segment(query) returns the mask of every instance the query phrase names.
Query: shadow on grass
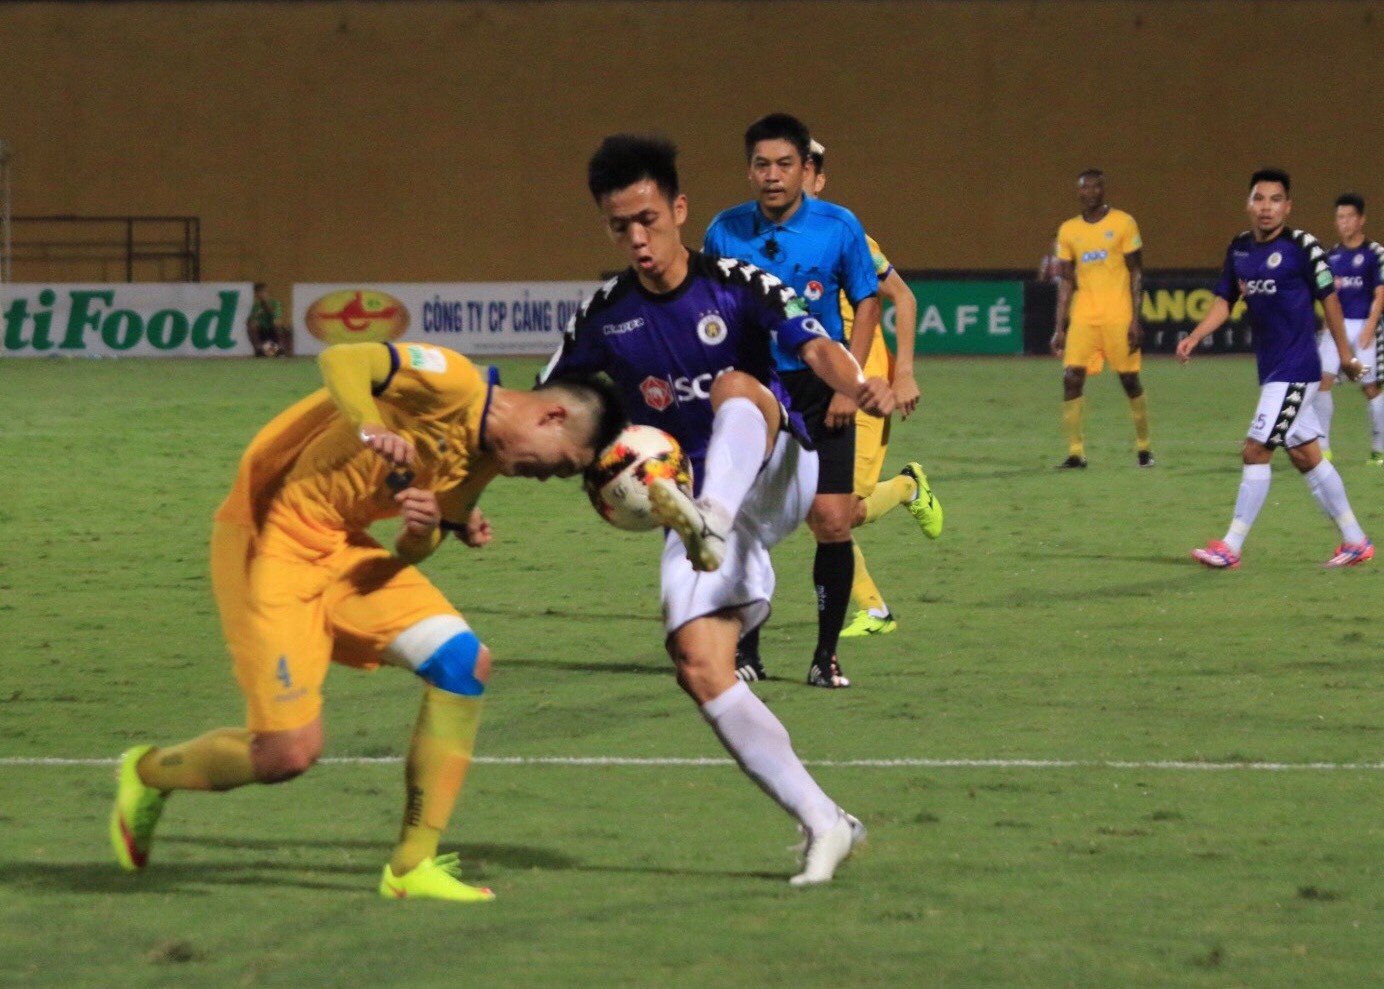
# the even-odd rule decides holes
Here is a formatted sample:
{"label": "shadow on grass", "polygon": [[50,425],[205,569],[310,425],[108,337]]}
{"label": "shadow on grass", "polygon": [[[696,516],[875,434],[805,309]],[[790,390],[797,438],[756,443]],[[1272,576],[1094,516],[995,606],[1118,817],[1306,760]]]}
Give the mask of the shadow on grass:
{"label": "shadow on grass", "polygon": [[[259,886],[342,892],[373,891],[380,871],[389,854],[389,845],[374,840],[273,840],[181,835],[160,837],[159,845],[181,845],[207,849],[267,852],[304,849],[310,853],[292,862],[277,858],[249,858],[240,861],[156,862],[137,875],[121,871],[113,862],[0,862],[0,885],[22,889],[81,893],[206,895],[210,886]],[[467,881],[487,879],[490,867],[499,866],[516,870],[586,870],[577,860],[552,850],[528,846],[481,843],[443,846],[459,853]],[[373,853],[368,862],[324,862],[310,855],[325,849],[365,850]]]}

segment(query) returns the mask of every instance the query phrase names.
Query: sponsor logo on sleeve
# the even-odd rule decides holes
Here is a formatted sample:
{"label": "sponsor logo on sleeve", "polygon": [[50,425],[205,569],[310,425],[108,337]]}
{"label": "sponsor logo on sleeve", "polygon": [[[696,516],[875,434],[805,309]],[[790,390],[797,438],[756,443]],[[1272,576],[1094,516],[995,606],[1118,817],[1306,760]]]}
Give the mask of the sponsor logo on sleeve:
{"label": "sponsor logo on sleeve", "polygon": [[801,325],[804,330],[812,334],[825,337],[828,336],[827,330],[821,322],[814,317],[809,317],[804,319]]}
{"label": "sponsor logo on sleeve", "polygon": [[430,346],[411,344],[403,348],[408,366],[415,370],[433,373],[444,373],[447,369],[447,358],[443,352]]}

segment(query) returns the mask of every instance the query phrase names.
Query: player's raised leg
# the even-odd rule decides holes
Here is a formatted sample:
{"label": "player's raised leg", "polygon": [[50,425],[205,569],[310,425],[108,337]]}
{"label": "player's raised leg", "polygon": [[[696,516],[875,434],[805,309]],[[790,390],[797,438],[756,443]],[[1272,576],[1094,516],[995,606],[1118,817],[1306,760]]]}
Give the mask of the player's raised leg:
{"label": "player's raised leg", "polygon": [[729,371],[717,377],[711,388],[711,403],[715,415],[708,445],[700,497],[694,501],[669,480],[657,479],[650,484],[650,496],[657,518],[680,535],[695,569],[707,571],[717,570],[724,558],[730,528],[771,449],[781,423],[780,403],[762,383],[742,371]]}

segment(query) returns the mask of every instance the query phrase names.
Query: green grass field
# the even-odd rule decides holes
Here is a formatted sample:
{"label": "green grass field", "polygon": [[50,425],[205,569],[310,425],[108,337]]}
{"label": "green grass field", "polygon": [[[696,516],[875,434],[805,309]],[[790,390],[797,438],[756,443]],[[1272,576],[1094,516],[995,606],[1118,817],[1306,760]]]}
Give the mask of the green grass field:
{"label": "green grass field", "polygon": [[[449,836],[471,878],[496,887],[500,900],[485,907],[385,903],[373,894],[403,803],[397,762],[330,762],[290,785],[174,798],[146,874],[119,873],[106,845],[110,764],[40,764],[41,759],[109,760],[134,741],[171,742],[242,717],[205,574],[209,520],[253,431],[318,380],[311,362],[0,361],[0,986],[817,987],[1366,987],[1384,983],[1384,674],[1377,656],[1381,563],[1340,573],[1320,570],[1339,539],[1285,461],[1238,572],[1206,573],[1185,554],[1225,529],[1239,480],[1238,446],[1257,394],[1251,361],[1226,357],[1146,368],[1158,469],[1136,470],[1125,402],[1109,373],[1090,382],[1088,472],[1058,473],[1059,368],[1051,360],[938,360],[923,368],[924,412],[896,428],[889,468],[919,456],[948,512],[944,538],[926,542],[903,511],[858,534],[875,576],[901,621],[899,633],[842,648],[853,690],[827,693],[800,685],[815,634],[805,531],[775,552],[780,592],[763,647],[773,680],[758,686],[830,792],[871,826],[871,844],[827,889],[791,890],[791,823],[732,767],[537,763],[552,757],[722,760],[724,753],[673,681],[659,641],[656,537],[622,534],[599,523],[574,482],[497,481],[486,498],[498,538],[482,552],[450,543],[425,566],[491,645],[497,662],[478,754],[475,766]],[[336,670],[328,680],[329,757],[398,757],[416,712],[418,688],[402,673]],[[1366,413],[1353,387],[1337,396],[1337,461],[1366,530],[1384,534],[1384,474],[1368,469]],[[510,382],[530,381],[532,362],[502,362]]]}

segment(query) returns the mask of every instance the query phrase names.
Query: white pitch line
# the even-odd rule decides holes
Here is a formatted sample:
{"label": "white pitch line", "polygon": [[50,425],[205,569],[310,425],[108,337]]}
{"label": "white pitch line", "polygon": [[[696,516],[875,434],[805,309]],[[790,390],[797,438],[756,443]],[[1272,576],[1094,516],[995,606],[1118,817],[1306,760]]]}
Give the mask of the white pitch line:
{"label": "white pitch line", "polygon": [[[1160,770],[1183,771],[1384,771],[1384,762],[1345,763],[1327,762],[1286,763],[1278,762],[1129,761],[1125,760],[952,759],[904,758],[900,759],[804,760],[805,765],[816,767],[877,769],[900,768],[950,769],[955,768]],[[721,758],[678,758],[525,756],[487,756],[473,759],[475,764],[515,766],[639,767],[728,767],[734,765],[732,760]],[[20,757],[0,757],[0,767],[71,766],[113,766],[119,761],[112,758]],[[328,757],[319,762],[329,765],[381,765],[402,763],[402,757]]]}

